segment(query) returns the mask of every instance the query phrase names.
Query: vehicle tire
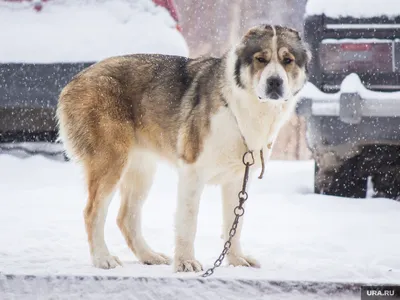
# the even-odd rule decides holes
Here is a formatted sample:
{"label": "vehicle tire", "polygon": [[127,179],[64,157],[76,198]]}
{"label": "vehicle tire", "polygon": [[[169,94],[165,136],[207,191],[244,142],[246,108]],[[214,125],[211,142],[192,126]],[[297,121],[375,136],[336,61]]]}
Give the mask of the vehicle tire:
{"label": "vehicle tire", "polygon": [[381,198],[385,198],[398,200],[400,195],[400,180],[399,167],[395,166],[388,166],[380,169],[374,174],[372,176],[372,182],[374,190],[374,194],[373,197]]}
{"label": "vehicle tire", "polygon": [[[329,179],[330,183],[328,187],[321,190],[321,188],[314,184],[314,189],[315,193],[335,196],[353,198],[365,198],[367,194],[367,176],[363,176],[359,171],[359,157],[354,157],[344,162],[338,169],[332,170],[329,173]],[[315,184],[318,180],[318,176],[321,176],[318,165],[315,163]]]}

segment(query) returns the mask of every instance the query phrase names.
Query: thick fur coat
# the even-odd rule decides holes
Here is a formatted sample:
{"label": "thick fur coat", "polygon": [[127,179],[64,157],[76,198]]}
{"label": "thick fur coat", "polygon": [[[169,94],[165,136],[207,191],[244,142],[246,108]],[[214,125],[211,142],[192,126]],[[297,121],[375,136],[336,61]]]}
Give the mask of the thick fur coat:
{"label": "thick fur coat", "polygon": [[[233,210],[237,203],[237,195],[240,190],[243,173],[242,155],[249,149],[256,154],[263,149],[267,159],[280,128],[292,113],[296,103],[296,95],[306,81],[306,67],[310,59],[309,51],[297,32],[286,27],[261,25],[249,30],[238,45],[221,58],[206,58],[192,59],[174,56],[139,54],[113,57],[95,64],[78,74],[61,92],[57,113],[60,135],[69,156],[82,165],[85,171],[88,199],[84,215],[90,250],[94,266],[102,268],[112,268],[121,263],[117,257],[110,254],[104,239],[104,226],[109,204],[114,190],[120,188],[122,200],[117,222],[129,246],[140,261],[147,264],[169,264],[172,260],[166,255],[156,252],[146,243],[141,230],[141,210],[152,183],[157,161],[162,158],[176,167],[179,175],[178,194],[176,213],[174,271],[201,271],[203,266],[195,259],[194,246],[197,224],[197,217],[201,192],[206,184],[217,184],[221,186],[223,207],[223,235],[226,239],[234,218]],[[237,266],[260,266],[256,260],[243,254],[240,243],[241,222],[227,257],[230,264]],[[255,171],[260,165],[260,157],[255,155],[256,160]]]}

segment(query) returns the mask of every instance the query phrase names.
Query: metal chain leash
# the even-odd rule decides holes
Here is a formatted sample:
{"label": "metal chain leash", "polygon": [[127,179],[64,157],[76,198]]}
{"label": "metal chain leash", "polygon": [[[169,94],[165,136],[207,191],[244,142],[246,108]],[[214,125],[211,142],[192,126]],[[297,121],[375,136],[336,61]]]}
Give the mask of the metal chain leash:
{"label": "metal chain leash", "polygon": [[234,209],[235,218],[231,228],[229,232],[229,239],[225,242],[223,251],[221,253],[214,263],[213,267],[209,268],[204,274],[200,275],[205,278],[211,276],[216,268],[220,267],[222,263],[232,244],[231,241],[234,236],[235,236],[236,232],[239,222],[240,217],[244,215],[245,211],[243,206],[245,202],[248,198],[248,195],[246,191],[247,187],[250,166],[254,165],[254,157],[252,151],[246,151],[243,156],[242,161],[245,166],[245,171],[243,181],[242,190],[238,193],[239,203]]}

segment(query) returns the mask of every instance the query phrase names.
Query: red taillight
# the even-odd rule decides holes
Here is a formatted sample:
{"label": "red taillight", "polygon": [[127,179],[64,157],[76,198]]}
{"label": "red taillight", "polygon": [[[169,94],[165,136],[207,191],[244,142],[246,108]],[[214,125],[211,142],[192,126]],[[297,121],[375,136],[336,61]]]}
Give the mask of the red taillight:
{"label": "red taillight", "polygon": [[368,43],[344,43],[339,45],[342,50],[349,51],[368,51],[372,48],[372,44]]}
{"label": "red taillight", "polygon": [[319,57],[323,73],[339,72],[339,73],[362,72],[368,73],[381,72],[393,72],[393,53],[392,49],[393,45],[392,41],[384,42],[377,42],[373,41],[369,42],[361,42],[358,40],[354,40],[354,42],[347,42],[340,43],[340,41],[321,43]]}

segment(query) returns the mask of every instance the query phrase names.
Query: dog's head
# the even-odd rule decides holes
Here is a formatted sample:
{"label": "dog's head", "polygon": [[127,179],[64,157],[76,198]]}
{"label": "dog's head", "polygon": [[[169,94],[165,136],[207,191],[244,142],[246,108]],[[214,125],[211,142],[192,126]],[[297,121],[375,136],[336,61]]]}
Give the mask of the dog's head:
{"label": "dog's head", "polygon": [[240,88],[248,90],[258,98],[260,102],[275,101],[284,101],[293,97],[303,86],[307,79],[307,64],[310,62],[311,54],[306,44],[302,40],[299,34],[296,30],[287,27],[266,25],[260,25],[249,30],[244,36],[238,45],[235,50],[236,57],[234,74],[236,83]]}

